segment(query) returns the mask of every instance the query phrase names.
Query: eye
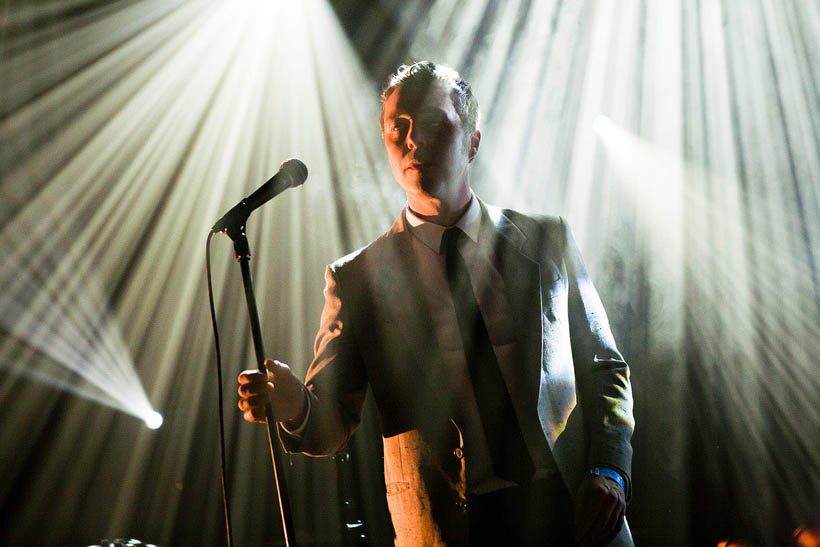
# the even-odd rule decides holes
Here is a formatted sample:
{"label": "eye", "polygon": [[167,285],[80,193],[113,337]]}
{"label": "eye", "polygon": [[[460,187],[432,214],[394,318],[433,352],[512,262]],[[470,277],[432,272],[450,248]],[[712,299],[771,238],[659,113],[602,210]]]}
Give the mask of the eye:
{"label": "eye", "polygon": [[432,133],[436,133],[443,129],[446,123],[446,119],[439,115],[428,115],[420,120],[419,125],[426,131]]}
{"label": "eye", "polygon": [[388,132],[391,136],[395,138],[399,138],[406,132],[409,122],[404,119],[399,118],[393,120],[388,123]]}

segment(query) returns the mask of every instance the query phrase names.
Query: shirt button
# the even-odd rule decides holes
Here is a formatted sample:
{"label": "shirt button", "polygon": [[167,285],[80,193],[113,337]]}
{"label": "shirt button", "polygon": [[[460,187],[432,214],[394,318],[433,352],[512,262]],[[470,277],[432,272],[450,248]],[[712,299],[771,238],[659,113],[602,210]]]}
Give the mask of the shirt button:
{"label": "shirt button", "polygon": [[458,447],[456,447],[453,452],[453,455],[458,459],[462,459],[463,457],[463,452],[462,448]]}

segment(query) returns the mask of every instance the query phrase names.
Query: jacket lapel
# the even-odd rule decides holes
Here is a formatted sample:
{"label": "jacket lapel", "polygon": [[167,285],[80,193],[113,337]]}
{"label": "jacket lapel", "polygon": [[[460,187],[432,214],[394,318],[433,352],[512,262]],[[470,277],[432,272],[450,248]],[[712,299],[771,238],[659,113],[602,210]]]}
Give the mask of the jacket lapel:
{"label": "jacket lapel", "polygon": [[[541,265],[538,260],[539,252],[536,241],[529,241],[517,226],[496,207],[485,206],[489,221],[486,236],[493,242],[496,265],[502,277],[515,333],[517,359],[515,363],[499,363],[526,439],[532,450],[549,450],[538,420],[521,418],[538,416],[538,402],[541,379],[543,348]],[[549,271],[554,276],[555,269],[551,264],[545,264]],[[543,444],[537,441],[544,438]],[[508,370],[514,366],[516,370]]]}
{"label": "jacket lapel", "polygon": [[379,292],[385,300],[384,305],[397,330],[403,333],[402,340],[404,349],[419,374],[416,379],[425,386],[420,393],[429,393],[432,400],[439,403],[431,407],[436,409],[437,416],[441,411],[450,412],[441,405],[450,399],[440,392],[442,387],[446,385],[442,377],[443,367],[440,349],[433,328],[433,322],[423,294],[419,273],[419,266],[414,256],[412,236],[403,211],[386,235],[387,239],[386,252],[381,256],[382,288]]}
{"label": "jacket lapel", "polygon": [[390,244],[385,247],[387,251],[381,259],[384,263],[379,265],[383,275],[383,288],[381,292],[387,300],[388,307],[391,311],[391,315],[400,318],[398,328],[407,333],[408,342],[417,347],[430,347],[429,341],[435,341],[429,309],[427,309],[423,295],[418,272],[419,265],[415,259],[412,246],[412,235],[407,226],[403,211],[387,234],[387,239]]}

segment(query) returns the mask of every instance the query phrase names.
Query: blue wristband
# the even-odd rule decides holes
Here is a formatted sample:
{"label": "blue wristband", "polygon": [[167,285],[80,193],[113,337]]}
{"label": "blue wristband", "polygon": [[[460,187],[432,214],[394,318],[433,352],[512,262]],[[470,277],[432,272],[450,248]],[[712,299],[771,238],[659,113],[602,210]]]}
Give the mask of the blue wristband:
{"label": "blue wristband", "polygon": [[588,475],[594,475],[606,477],[611,479],[618,483],[624,493],[626,490],[625,485],[625,481],[622,475],[618,472],[610,468],[604,467],[593,467],[588,470]]}

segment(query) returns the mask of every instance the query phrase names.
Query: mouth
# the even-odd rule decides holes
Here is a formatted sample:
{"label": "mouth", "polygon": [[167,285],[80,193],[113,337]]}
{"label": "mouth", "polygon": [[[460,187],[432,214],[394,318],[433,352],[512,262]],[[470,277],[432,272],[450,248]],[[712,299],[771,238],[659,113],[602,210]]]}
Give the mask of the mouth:
{"label": "mouth", "polygon": [[431,167],[433,164],[429,162],[424,162],[417,160],[411,160],[407,165],[406,169],[410,169],[419,170]]}

